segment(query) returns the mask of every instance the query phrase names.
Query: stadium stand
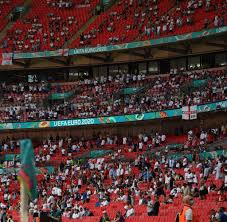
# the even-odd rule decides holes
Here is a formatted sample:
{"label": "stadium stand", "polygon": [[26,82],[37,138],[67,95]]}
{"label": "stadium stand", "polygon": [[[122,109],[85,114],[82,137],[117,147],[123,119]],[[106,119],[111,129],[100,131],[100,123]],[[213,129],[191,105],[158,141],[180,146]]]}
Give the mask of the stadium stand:
{"label": "stadium stand", "polygon": [[[57,84],[48,90],[45,83],[26,86],[22,83],[18,85],[7,85],[3,83],[1,88],[2,94],[2,103],[1,108],[2,110],[0,119],[2,122],[17,121],[63,119],[118,115],[125,114],[140,113],[170,109],[179,108],[185,105],[195,105],[224,100],[226,99],[226,88],[227,81],[225,68],[202,70],[174,74],[170,74],[162,76],[146,76],[142,74],[132,75],[125,73],[120,74],[114,77],[110,76],[108,77],[102,76],[99,78],[85,80],[66,85],[61,85]],[[76,92],[71,98],[61,103],[51,103],[47,109],[43,104],[53,92]],[[134,93],[128,93],[123,90],[135,89]],[[163,91],[163,88],[168,89],[168,91]]]}
{"label": "stadium stand", "polygon": [[33,0],[31,8],[30,13],[22,19],[17,21],[13,26],[8,32],[6,38],[2,41],[6,43],[5,44],[4,51],[22,51],[24,52],[35,51],[52,50],[62,48],[65,42],[66,42],[72,37],[73,33],[76,33],[81,27],[92,15],[92,11],[97,4],[97,0],[89,1],[82,1],[78,0],[72,1],[60,1]]}
{"label": "stadium stand", "polygon": [[[0,222],[57,222],[218,222],[227,222],[227,44],[226,40],[227,26],[227,0],[0,0],[0,207]],[[28,221],[24,220],[26,210],[20,215],[28,197]],[[37,190],[37,198],[32,197]],[[21,144],[22,140],[30,144]]]}
{"label": "stadium stand", "polygon": [[12,11],[13,8],[22,4],[23,2],[23,0],[3,0],[1,1],[0,2],[0,16],[1,22],[0,27],[0,31],[6,26],[8,22],[7,18],[8,14]]}
{"label": "stadium stand", "polygon": [[[146,40],[168,36],[189,33],[215,27],[221,27],[225,25],[227,16],[226,11],[226,2],[222,0],[202,0],[198,1],[188,0],[181,1],[167,0],[162,1],[156,0],[143,1],[135,0],[129,1],[119,1],[96,18],[76,40],[67,47],[71,48],[75,48],[87,46],[98,46],[125,43],[140,40]],[[2,40],[3,50],[5,52],[17,51],[22,52],[52,50],[61,49],[80,29],[92,16],[92,12],[95,8],[98,2],[97,0],[89,1],[44,1],[46,0],[38,1],[34,0],[29,14],[16,22],[8,32],[6,37]],[[5,24],[6,23],[2,23],[2,28]]]}
{"label": "stadium stand", "polygon": [[[95,22],[90,25],[87,29],[70,47],[98,46],[124,43],[139,40],[145,40],[167,36],[189,33],[194,31],[198,31],[207,28],[224,26],[226,22],[226,2],[221,0],[194,1],[190,0],[178,1],[160,1],[156,0],[146,1],[141,1],[134,0],[125,2],[121,1],[115,6],[102,14]],[[178,3],[176,7],[176,2]]]}
{"label": "stadium stand", "polygon": [[[169,220],[173,221],[182,203],[182,197],[190,194],[194,197],[196,209],[193,213],[195,217],[195,221],[210,221],[211,210],[218,211],[214,216],[218,218],[222,211],[218,212],[220,207],[226,207],[226,198],[223,170],[225,159],[223,156],[216,159],[211,159],[204,161],[200,152],[205,148],[208,153],[208,142],[214,143],[222,138],[226,138],[226,126],[222,126],[220,129],[216,128],[206,131],[190,130],[187,135],[177,137],[173,137],[155,133],[153,135],[139,134],[137,138],[124,137],[120,138],[108,136],[96,138],[96,145],[105,149],[112,149],[112,153],[100,158],[93,158],[82,164],[77,164],[73,163],[69,150],[74,146],[75,142],[72,138],[49,138],[43,145],[44,151],[43,155],[45,156],[45,147],[52,152],[51,156],[57,155],[62,159],[59,170],[52,174],[46,172],[38,176],[39,184],[38,190],[39,194],[38,200],[30,203],[29,209],[30,215],[42,211],[53,212],[56,203],[63,213],[62,221],[99,221],[103,213],[107,212],[109,218],[113,219],[118,209],[126,218],[126,222],[143,220],[148,221],[158,221],[163,222]],[[12,172],[1,176],[1,190],[3,194],[1,197],[1,208],[3,212],[8,209],[7,213],[13,217],[14,221],[19,221],[18,215],[15,211],[19,202],[19,193],[14,190],[18,190],[18,183]],[[173,150],[166,147],[171,141],[180,142],[184,141],[185,145],[181,144],[181,154],[177,159],[172,156],[176,153],[179,147]],[[15,149],[17,141],[13,142],[9,138],[2,142],[4,148],[4,154],[9,153],[9,149]],[[148,216],[149,212],[153,212],[155,203],[159,205],[157,215]],[[153,150],[156,154],[152,158],[144,154],[148,150]],[[158,196],[154,201],[148,196]],[[64,147],[68,147],[66,152],[61,153]],[[197,144],[191,145],[193,140],[197,140]],[[19,164],[14,160],[11,166]],[[190,142],[191,146],[185,146],[187,142]],[[140,143],[144,144],[141,150]],[[199,152],[196,146],[200,147]],[[9,144],[7,149],[5,144]],[[165,149],[160,149],[164,145]],[[36,147],[40,151],[41,147]],[[220,150],[225,147],[219,147]]]}

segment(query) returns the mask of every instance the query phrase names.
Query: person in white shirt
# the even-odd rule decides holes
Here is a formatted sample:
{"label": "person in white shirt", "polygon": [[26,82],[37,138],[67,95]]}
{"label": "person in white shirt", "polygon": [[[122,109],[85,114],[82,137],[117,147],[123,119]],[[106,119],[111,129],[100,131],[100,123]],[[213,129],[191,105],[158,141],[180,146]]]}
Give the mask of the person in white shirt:
{"label": "person in white shirt", "polygon": [[142,151],[143,149],[143,142],[141,140],[139,143],[139,150]]}
{"label": "person in white shirt", "polygon": [[101,146],[104,146],[105,145],[105,141],[106,140],[102,139],[101,144]]}
{"label": "person in white shirt", "polygon": [[183,167],[186,167],[188,163],[188,159],[185,157],[183,160]]}
{"label": "person in white shirt", "polygon": [[147,205],[147,210],[148,216],[151,216],[152,210],[153,212],[154,203],[151,199],[149,195]]}
{"label": "person in white shirt", "polygon": [[9,146],[7,146],[9,145],[5,143],[3,147],[4,147],[4,151],[7,151]]}
{"label": "person in white shirt", "polygon": [[143,138],[144,144],[147,144],[148,140],[148,138],[145,134]]}
{"label": "person in white shirt", "polygon": [[176,187],[175,187],[170,191],[170,195],[175,198],[176,196],[177,198],[178,193],[182,192],[181,191],[181,189]]}
{"label": "person in white shirt", "polygon": [[216,172],[215,179],[216,177],[216,181],[217,180],[222,178],[221,167],[222,169],[222,163],[219,159],[218,161],[215,168]]}
{"label": "person in white shirt", "polygon": [[169,159],[168,164],[170,168],[173,168],[175,163],[175,160],[173,159]]}
{"label": "person in white shirt", "polygon": [[80,218],[79,210],[75,209],[77,210],[74,210],[74,212],[72,216],[72,219],[76,219]]}
{"label": "person in white shirt", "polygon": [[125,217],[127,218],[134,215],[135,213],[135,211],[133,207],[131,206],[133,205],[129,205],[125,207],[126,209]]}
{"label": "person in white shirt", "polygon": [[154,169],[156,169],[160,167],[160,165],[159,161],[156,161],[154,167]]}
{"label": "person in white shirt", "polygon": [[62,196],[62,192],[61,188],[57,188],[56,193],[58,197],[61,197]]}
{"label": "person in white shirt", "polygon": [[169,190],[170,186],[171,176],[169,172],[166,176],[165,174],[165,182],[166,188],[167,186]]}
{"label": "person in white shirt", "polygon": [[110,203],[106,200],[108,199],[104,199],[100,204],[100,206],[106,206]]}
{"label": "person in white shirt", "polygon": [[47,154],[46,159],[46,161],[50,161],[50,156],[51,155]]}
{"label": "person in white shirt", "polygon": [[219,19],[217,15],[216,14],[214,21],[214,25],[215,27],[219,26]]}
{"label": "person in white shirt", "polygon": [[53,195],[52,195],[47,199],[47,203],[49,207],[56,202],[55,201],[55,200]]}
{"label": "person in white shirt", "polygon": [[62,152],[62,156],[65,156],[65,149],[63,147],[61,151]]}
{"label": "person in white shirt", "polygon": [[44,211],[45,211],[49,208],[48,207],[47,203],[44,202],[42,209]]}
{"label": "person in white shirt", "polygon": [[206,138],[206,134],[203,130],[200,135],[200,140],[204,141]]}
{"label": "person in white shirt", "polygon": [[196,184],[198,183],[197,175],[194,173],[193,174],[193,183]]}
{"label": "person in white shirt", "polygon": [[82,217],[83,217],[85,212],[83,207],[81,206],[80,205],[79,212],[79,216]]}
{"label": "person in white shirt", "polygon": [[185,181],[186,181],[191,184],[194,182],[194,175],[189,169],[187,173],[185,173]]}
{"label": "person in white shirt", "polygon": [[191,129],[188,133],[188,140],[191,141],[193,137],[193,131]]}
{"label": "person in white shirt", "polygon": [[57,190],[58,188],[57,187],[53,187],[52,190],[52,195],[56,195],[57,194]]}
{"label": "person in white shirt", "polygon": [[59,148],[62,148],[63,146],[63,139],[60,139],[59,142]]}
{"label": "person in white shirt", "polygon": [[82,182],[81,178],[79,178],[78,181],[78,188],[81,188]]}
{"label": "person in white shirt", "polygon": [[91,170],[93,170],[95,166],[93,162],[90,162],[89,165]]}
{"label": "person in white shirt", "polygon": [[161,139],[162,144],[164,141],[165,143],[166,137],[166,135],[164,134],[162,134]]}

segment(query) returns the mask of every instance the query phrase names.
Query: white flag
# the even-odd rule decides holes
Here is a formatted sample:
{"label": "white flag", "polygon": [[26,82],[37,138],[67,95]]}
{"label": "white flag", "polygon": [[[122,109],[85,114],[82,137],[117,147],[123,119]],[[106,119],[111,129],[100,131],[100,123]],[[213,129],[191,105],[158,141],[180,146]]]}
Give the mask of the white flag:
{"label": "white flag", "polygon": [[186,120],[190,120],[197,119],[197,107],[196,105],[194,106],[186,106],[182,107],[182,119]]}

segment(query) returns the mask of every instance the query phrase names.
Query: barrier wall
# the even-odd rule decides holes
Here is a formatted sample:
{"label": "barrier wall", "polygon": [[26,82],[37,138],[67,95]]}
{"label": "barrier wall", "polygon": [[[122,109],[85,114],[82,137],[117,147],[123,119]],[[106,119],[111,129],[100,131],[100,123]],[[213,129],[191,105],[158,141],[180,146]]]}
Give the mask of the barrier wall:
{"label": "barrier wall", "polygon": [[[0,123],[0,130],[6,130],[29,129],[35,129],[52,128],[56,128],[77,126],[81,126],[110,124],[123,123],[132,122],[136,122],[148,120],[162,119],[182,116],[182,109],[180,108],[178,109],[166,110],[154,112],[150,112],[137,114],[123,115],[119,116],[99,117],[93,118],[73,119],[63,120],[49,121],[27,122],[4,123]],[[197,106],[197,113],[204,113],[218,110],[222,110],[227,108],[227,100],[223,100],[225,101],[221,101]]]}

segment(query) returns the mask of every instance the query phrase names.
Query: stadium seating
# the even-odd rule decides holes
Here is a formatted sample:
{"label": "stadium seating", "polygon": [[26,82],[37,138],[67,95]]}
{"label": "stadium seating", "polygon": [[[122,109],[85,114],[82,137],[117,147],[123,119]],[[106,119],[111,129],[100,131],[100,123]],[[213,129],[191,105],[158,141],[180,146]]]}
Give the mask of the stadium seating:
{"label": "stadium seating", "polygon": [[[62,48],[65,43],[77,32],[86,21],[90,18],[92,9],[94,8],[98,1],[97,0],[93,0],[88,4],[84,4],[85,1],[75,0],[70,8],[57,5],[58,1],[33,0],[31,9],[27,16],[22,19],[17,21],[12,28],[8,31],[7,35],[4,40],[7,41],[7,47],[3,50],[8,51],[24,51],[22,52],[34,51],[53,50],[57,49]],[[53,6],[52,2],[56,2],[56,4]]]}
{"label": "stadium seating", "polygon": [[[138,5],[140,1],[135,0],[125,4],[122,0],[121,2],[99,16],[95,22],[91,24],[80,38],[74,41],[70,47],[74,48],[76,47],[95,46],[124,43],[139,40],[146,40],[168,36],[188,33],[202,30],[205,28],[209,28],[226,25],[226,18],[227,16],[225,12],[227,7],[226,2],[222,0],[200,1],[201,5],[197,2],[186,0],[178,1],[178,5],[176,8],[176,2],[167,0],[165,1],[142,1],[141,5]],[[217,23],[214,22],[215,16],[217,16]],[[205,19],[207,19],[207,26],[204,25]]]}
{"label": "stadium seating", "polygon": [[[14,7],[19,6],[22,4],[23,4],[24,0],[3,0],[1,1],[0,2],[0,21],[1,19],[0,27],[0,31],[6,26],[9,21],[8,22],[7,17]],[[9,17],[10,19],[10,16]]]}
{"label": "stadium seating", "polygon": [[[159,69],[158,74],[153,74],[154,65],[152,61],[141,58],[135,65],[130,63],[128,67],[129,72],[123,71],[124,64],[117,64],[118,71],[106,60],[101,64],[92,64],[89,71],[83,72],[79,60],[81,56],[66,59],[65,67],[43,67],[37,69],[26,62],[13,60],[13,67],[2,68],[0,86],[0,222],[25,222],[20,217],[21,194],[18,173],[20,168],[28,196],[37,192],[37,198],[30,200],[28,208],[29,222],[38,222],[34,217],[42,213],[62,216],[61,222],[120,222],[114,219],[118,213],[123,216],[123,222],[174,222],[177,214],[185,204],[192,205],[193,222],[227,222],[220,217],[227,216],[227,125],[224,107],[218,108],[227,101],[227,82],[225,54],[221,51],[197,56],[195,60],[200,59],[199,67],[191,67],[195,52],[193,47],[193,55],[182,55],[187,69],[179,67],[171,69],[180,60],[171,57],[166,68],[164,59],[157,62]],[[111,3],[105,12],[99,6],[100,0],[0,0],[0,31],[2,35],[0,42],[0,52],[32,52],[61,49],[62,53],[69,48],[83,48],[126,43],[184,34],[227,25],[227,0],[101,0],[104,4]],[[190,111],[192,105],[198,105],[197,112],[209,111],[200,113],[197,120],[189,121],[173,117],[169,120],[167,113],[176,113],[183,116],[183,105]],[[29,5],[25,14],[12,24],[5,37],[3,29],[7,26],[13,9],[23,4]],[[32,136],[34,151],[23,158],[23,154],[33,150],[31,146],[23,152],[20,146],[20,139]],[[113,121],[115,115],[123,115],[128,121],[119,125]],[[144,123],[147,115],[166,118]],[[5,65],[9,53],[1,56],[0,64]],[[224,44],[207,41],[207,45],[224,47]],[[52,62],[63,63],[63,59],[55,58],[46,58]],[[206,66],[210,61],[209,67],[221,66],[217,68],[195,70]],[[143,121],[131,122],[131,116]],[[109,74],[103,73],[102,64],[107,69]],[[92,127],[83,125],[94,120]],[[14,71],[15,65],[25,65]],[[90,60],[103,59],[96,55]],[[49,74],[53,70],[63,70],[58,72]],[[96,128],[97,118],[101,124]],[[163,74],[163,69],[171,72]],[[104,127],[103,123],[112,123]],[[110,219],[102,220],[107,215]],[[33,184],[35,189],[30,193]],[[133,55],[143,55],[137,52]],[[30,163],[23,163],[22,159]],[[149,74],[144,73],[145,68]],[[160,130],[165,129],[166,134]]]}
{"label": "stadium seating", "polygon": [[[16,121],[61,119],[80,118],[117,115],[139,113],[164,110],[169,109],[180,108],[185,105],[195,105],[224,100],[226,99],[225,91],[225,87],[227,79],[225,73],[225,69],[212,69],[208,70],[203,70],[181,73],[174,75],[171,74],[162,76],[146,76],[142,74],[131,76],[125,73],[120,74],[113,78],[109,77],[107,78],[103,76],[98,79],[86,79],[83,81],[68,83],[52,84],[51,89],[42,91],[39,84],[30,84],[31,90],[27,92],[25,91],[21,92],[20,89],[11,89],[11,85],[7,86],[2,95],[0,106],[3,111],[0,116],[0,121],[5,122]],[[54,93],[67,93],[70,92],[72,96],[61,104],[52,102],[47,108],[42,105],[48,101],[50,95]],[[135,90],[133,93],[125,94],[123,90],[131,90]],[[163,88],[168,89],[168,92],[163,90]],[[24,104],[22,108],[20,104]]]}
{"label": "stadium seating", "polygon": [[[227,17],[226,10],[227,8],[225,0],[201,0],[197,2],[189,0],[178,1],[170,0],[152,0],[146,1],[132,0],[128,2],[119,1],[109,9],[98,16],[86,29],[80,36],[67,47],[72,48],[118,44],[141,40],[146,40],[168,36],[183,34],[202,30],[207,28],[220,27],[226,24]],[[47,0],[33,0],[30,12],[23,18],[17,21],[9,31],[6,36],[2,41],[3,49],[4,52],[17,51],[22,52],[52,50],[63,48],[68,42],[92,16],[92,12],[97,4],[98,0],[87,1],[83,0],[65,1],[60,2]],[[3,17],[14,5],[7,9],[7,4],[3,4],[4,10]],[[2,22],[0,29],[5,26],[5,22]],[[16,6],[20,2],[19,0],[14,2]]]}
{"label": "stadium seating", "polygon": [[[99,192],[94,193],[97,188],[95,186],[92,182],[90,183],[84,182],[78,192],[82,195],[87,189],[91,190],[92,194],[88,203],[84,202],[81,200],[73,200],[73,206],[78,206],[89,209],[94,215],[89,217],[84,216],[77,219],[72,219],[72,212],[69,217],[64,215],[63,214],[62,222],[76,221],[97,222],[100,218],[104,209],[112,220],[115,216],[116,210],[120,210],[124,215],[126,202],[117,199],[120,194],[114,192],[110,193],[110,203],[106,206],[98,207],[97,205]],[[167,203],[167,198],[170,193],[169,189],[165,188],[166,197],[160,196],[159,200],[160,204],[159,215],[152,217],[147,216],[146,209],[147,211],[146,204],[139,205],[140,195],[133,194],[135,202],[133,206],[136,214],[126,219],[126,222],[151,221],[158,222],[156,221],[163,222],[174,221],[174,219],[182,207],[182,199],[183,193],[179,193],[176,197],[173,198],[172,203]],[[210,163],[214,166],[205,183],[206,187],[208,188],[212,181],[216,186],[216,191],[209,191],[204,200],[202,200],[198,197],[194,197],[193,213],[196,217],[196,222],[209,221],[211,209],[218,211],[220,207],[227,207],[226,201],[220,201],[219,189],[222,187],[223,179],[217,179],[215,175],[215,160]],[[66,164],[64,171],[58,171],[58,173],[51,176],[47,187],[45,187],[46,182],[46,173],[38,176],[38,185],[40,190],[46,190],[48,197],[52,194],[54,187],[62,187],[62,194],[67,196],[67,190],[78,183],[78,176],[67,176],[62,186],[59,177],[64,177],[64,172],[69,168],[71,173],[73,170],[72,166]],[[0,200],[1,206],[10,203],[10,209],[8,210],[8,214],[13,216],[14,222],[19,222],[19,214],[15,209],[19,201],[19,195],[14,191],[20,189],[17,180],[13,180],[13,176],[9,175],[7,176],[11,183],[7,187],[8,191],[7,192],[3,181],[0,186],[2,194],[9,193],[16,197],[7,201],[5,195],[0,195]],[[140,155],[146,151],[146,147],[144,150],[137,153],[132,163],[128,162],[125,163],[121,162],[123,169],[126,170],[130,163],[132,172],[128,175],[133,175],[138,179],[138,189],[142,192],[148,192],[147,196],[155,197],[151,191],[147,190],[154,185],[140,178],[143,167],[134,166],[134,160],[138,159],[138,160],[142,161],[144,157]],[[202,181],[201,173],[204,169],[202,167],[200,162],[193,164],[189,161],[188,165],[191,171],[194,172],[200,182],[192,185],[194,187],[200,188],[201,186],[200,181]],[[185,179],[174,179],[174,184],[179,187],[183,186],[186,180],[184,167],[172,169],[178,175],[182,175]],[[114,166],[117,168],[119,163],[115,162],[112,163],[109,156],[105,156],[100,159],[96,158],[89,160],[88,162],[98,163],[102,160],[111,167]],[[31,214],[35,209],[34,204],[41,210],[46,198],[40,197],[40,199],[30,207]],[[102,180],[104,187],[110,187],[113,181],[109,175],[107,178]],[[145,158],[144,162],[149,162],[151,169],[155,169],[156,160],[150,160]],[[90,178],[92,174],[88,168],[83,168],[83,174]],[[160,166],[161,173],[165,174],[166,170],[165,163],[161,163]],[[171,141],[177,141],[177,138],[167,137],[166,145]],[[127,194],[129,188],[126,187],[121,189],[123,193]],[[185,151],[181,153],[182,157],[178,160],[183,162]],[[91,169],[93,173],[100,174],[98,170]],[[58,195],[54,195],[56,200],[61,199]],[[66,155],[65,159],[70,159],[70,157]],[[124,179],[128,179],[128,176],[124,175]],[[41,150],[41,147],[37,147],[36,150]],[[1,175],[0,177],[4,182],[4,180]],[[117,150],[112,149],[114,153]],[[120,147],[124,147],[123,143]],[[224,198],[227,198],[226,193]],[[157,146],[156,149],[160,151]],[[125,160],[129,160],[127,157]],[[63,211],[66,211],[65,207]]]}
{"label": "stadium seating", "polygon": [[[107,11],[100,15],[95,22],[90,25],[85,32],[83,39],[77,39],[70,47],[81,47],[89,45],[94,46],[101,45],[116,44],[120,43],[129,42],[136,40],[143,31],[144,26],[139,25],[141,20],[143,19],[145,24],[152,21],[168,12],[171,7],[173,7],[174,1],[164,0],[166,1],[140,1],[142,2],[136,0],[128,2],[120,1],[114,6]],[[136,18],[135,14],[137,14],[137,18]]]}

